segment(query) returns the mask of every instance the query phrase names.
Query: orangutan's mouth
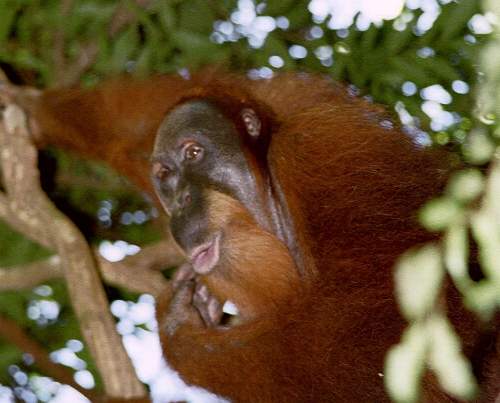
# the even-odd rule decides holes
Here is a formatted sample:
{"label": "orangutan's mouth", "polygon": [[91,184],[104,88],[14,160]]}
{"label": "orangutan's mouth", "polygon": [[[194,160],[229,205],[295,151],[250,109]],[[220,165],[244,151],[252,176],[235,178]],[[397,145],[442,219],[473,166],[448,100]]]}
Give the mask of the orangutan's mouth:
{"label": "orangutan's mouth", "polygon": [[221,233],[219,232],[209,241],[205,243],[194,248],[189,255],[189,258],[192,265],[194,271],[199,274],[206,274],[210,273],[217,264],[219,260],[220,256],[220,249]]}

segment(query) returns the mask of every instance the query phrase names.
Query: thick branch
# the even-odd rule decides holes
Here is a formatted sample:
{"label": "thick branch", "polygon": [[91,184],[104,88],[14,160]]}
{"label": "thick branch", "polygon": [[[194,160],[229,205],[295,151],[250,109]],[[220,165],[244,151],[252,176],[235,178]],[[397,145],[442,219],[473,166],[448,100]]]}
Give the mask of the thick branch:
{"label": "thick branch", "polygon": [[73,307],[81,325],[82,333],[102,377],[106,394],[113,397],[129,397],[142,396],[146,393],[143,385],[138,381],[131,363],[121,343],[112,317],[108,309],[108,302],[101,284],[92,252],[80,232],[53,204],[40,187],[37,165],[37,153],[35,147],[31,144],[24,113],[18,106],[11,104],[5,108],[3,126],[0,130],[1,160],[4,185],[9,202],[10,213],[20,218],[22,225],[15,228],[27,234],[36,233],[39,240],[42,236],[49,241],[43,243],[52,245],[60,257]]}

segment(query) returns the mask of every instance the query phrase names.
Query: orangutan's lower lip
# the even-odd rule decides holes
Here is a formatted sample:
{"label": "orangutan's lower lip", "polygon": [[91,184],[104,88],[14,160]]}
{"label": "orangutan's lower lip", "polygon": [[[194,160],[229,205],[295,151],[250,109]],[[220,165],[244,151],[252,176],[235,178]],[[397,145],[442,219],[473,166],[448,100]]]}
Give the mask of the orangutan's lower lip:
{"label": "orangutan's lower lip", "polygon": [[190,260],[194,271],[199,274],[207,274],[215,267],[219,260],[220,254],[220,240],[221,236],[219,232],[210,241],[203,244],[193,249],[193,250],[190,254]]}

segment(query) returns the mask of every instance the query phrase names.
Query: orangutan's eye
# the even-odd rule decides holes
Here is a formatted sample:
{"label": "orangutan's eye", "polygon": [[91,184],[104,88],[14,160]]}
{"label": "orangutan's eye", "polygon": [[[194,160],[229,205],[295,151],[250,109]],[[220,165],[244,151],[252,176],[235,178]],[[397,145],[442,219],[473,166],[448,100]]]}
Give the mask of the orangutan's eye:
{"label": "orangutan's eye", "polygon": [[193,142],[189,142],[184,148],[184,156],[185,160],[192,161],[190,162],[199,161],[203,156],[204,149],[197,143]]}

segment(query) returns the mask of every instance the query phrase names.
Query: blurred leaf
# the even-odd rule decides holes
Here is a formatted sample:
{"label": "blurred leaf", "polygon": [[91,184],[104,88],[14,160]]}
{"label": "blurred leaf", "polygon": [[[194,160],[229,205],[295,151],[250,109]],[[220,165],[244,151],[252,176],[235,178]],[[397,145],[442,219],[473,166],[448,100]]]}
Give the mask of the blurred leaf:
{"label": "blurred leaf", "polygon": [[13,266],[27,263],[47,257],[51,255],[51,252],[41,247],[13,230],[0,219],[0,250],[2,251],[0,254],[0,266]]}
{"label": "blurred leaf", "polygon": [[470,309],[481,315],[482,319],[486,321],[491,319],[497,307],[500,307],[500,285],[487,280],[481,280],[479,283],[475,284],[467,289],[465,295],[465,305]]}
{"label": "blurred leaf", "polygon": [[416,60],[410,60],[408,57],[396,56],[389,59],[389,66],[399,71],[401,75],[407,78],[407,80],[412,81],[419,87],[421,88],[429,86],[435,83],[433,79],[420,67]]}
{"label": "blurred leaf", "polygon": [[479,11],[479,3],[474,0],[461,0],[460,2],[454,3],[448,8],[445,10],[450,13],[443,16],[442,21],[443,21],[441,34],[439,39],[441,43],[459,35],[462,31],[466,29],[467,23],[474,14]]}
{"label": "blurred leaf", "polygon": [[127,29],[119,35],[114,44],[110,61],[109,62],[111,71],[119,72],[124,70],[126,63],[129,62],[138,46],[139,42],[139,38],[137,29],[137,25],[132,25]]}
{"label": "blurred leaf", "polygon": [[484,181],[483,174],[478,169],[471,168],[460,171],[454,174],[450,179],[447,185],[446,192],[456,200],[462,203],[468,203],[474,200],[480,196],[484,188]]}
{"label": "blurred leaf", "polygon": [[161,26],[165,33],[169,33],[175,30],[177,22],[176,14],[174,9],[168,2],[160,1],[155,4],[155,6],[158,11],[158,15]]}
{"label": "blurred leaf", "polygon": [[473,214],[471,218],[471,226],[474,238],[478,244],[479,248],[478,252],[482,270],[483,270],[484,274],[500,284],[500,271],[498,268],[498,264],[500,261],[500,227],[494,217],[491,210],[483,209],[482,210]]}
{"label": "blurred leaf", "polygon": [[22,353],[16,346],[9,344],[4,344],[3,341],[0,341],[0,369],[3,369],[0,372],[0,384],[8,385],[13,381],[9,373],[6,369],[11,365],[15,364],[19,364],[22,360]]}
{"label": "blurred leaf", "polygon": [[456,397],[463,399],[471,399],[475,394],[477,387],[470,364],[461,352],[461,348],[460,341],[447,319],[443,316],[434,314],[427,321],[427,327],[429,334],[430,347],[429,354],[429,364],[436,374],[440,384],[445,391]]}
{"label": "blurred leaf", "polygon": [[10,2],[5,0],[2,2],[0,2],[0,44],[6,41],[11,31],[13,22],[19,7],[17,4],[13,4]]}
{"label": "blurred leaf", "polygon": [[412,324],[404,333],[401,342],[390,349],[386,357],[385,368],[385,375],[384,379],[386,388],[394,402],[411,403],[417,401],[420,381],[424,368],[427,339],[424,326],[417,324]]}
{"label": "blurred leaf", "polygon": [[449,60],[439,56],[430,57],[422,58],[415,56],[414,60],[422,69],[427,70],[427,72],[431,77],[435,77],[434,82],[438,81],[445,82],[450,82],[456,80],[460,80],[461,76],[457,70],[450,64]]}
{"label": "blurred leaf", "polygon": [[136,73],[140,76],[145,76],[149,71],[153,70],[154,60],[154,47],[148,43],[140,48],[139,55],[135,64],[134,71]]}
{"label": "blurred leaf", "polygon": [[304,12],[307,8],[310,0],[298,0],[293,8],[290,9],[285,15],[289,21],[289,30],[293,30],[304,27],[306,25],[311,23],[311,18],[309,13]]}
{"label": "blurred leaf", "polygon": [[377,50],[376,44],[380,34],[380,30],[372,24],[368,30],[363,33],[361,37],[359,50],[361,54],[366,55],[372,52]]}
{"label": "blurred leaf", "polygon": [[412,250],[404,254],[399,260],[396,266],[395,278],[396,286],[396,295],[403,314],[407,320],[412,320],[423,318],[432,308],[440,291],[443,275],[443,268],[441,262],[441,255],[439,250],[436,246],[428,244],[418,249]]}
{"label": "blurred leaf", "polygon": [[178,29],[181,31],[190,32],[194,34],[202,34],[207,35],[211,33],[213,29],[213,23],[215,19],[214,12],[210,6],[210,2],[203,0],[185,0],[179,5],[178,18]]}
{"label": "blurred leaf", "polygon": [[254,61],[256,65],[268,65],[269,61],[269,57],[276,55],[281,57],[284,61],[286,65],[293,62],[288,52],[288,48],[283,40],[274,36],[269,36],[266,41],[263,47],[259,51],[254,53]]}
{"label": "blurred leaf", "polygon": [[267,0],[265,9],[264,10],[264,14],[274,16],[280,16],[285,14],[296,2],[296,0]]}
{"label": "blurred leaf", "polygon": [[420,223],[427,229],[431,231],[440,231],[445,229],[450,225],[460,219],[463,214],[463,210],[455,200],[448,197],[443,196],[433,199],[426,203],[419,213]]}
{"label": "blurred leaf", "polygon": [[492,215],[499,226],[500,224],[500,202],[499,204],[500,196],[500,158],[496,156],[496,158],[492,165],[489,176],[488,180],[487,189],[484,202],[491,211]]}
{"label": "blurred leaf", "polygon": [[468,271],[468,259],[469,245],[467,235],[467,230],[466,226],[460,223],[450,225],[445,235],[444,242],[444,258],[447,269],[453,279],[460,290],[465,290],[465,288],[471,285],[472,281],[469,276]]}
{"label": "blurred leaf", "polygon": [[182,65],[185,65],[197,67],[204,63],[208,63],[215,60],[220,59],[223,54],[227,52],[225,49],[211,42],[206,36],[197,34],[193,32],[180,30],[172,33],[172,41],[180,50],[182,52],[181,59],[183,61]]}
{"label": "blurred leaf", "polygon": [[0,312],[1,312],[10,318],[15,320],[19,323],[24,326],[31,323],[26,314],[26,307],[28,302],[31,295],[31,290],[23,290],[21,291],[5,291],[0,293]]}
{"label": "blurred leaf", "polygon": [[397,54],[407,46],[410,42],[415,40],[415,36],[411,28],[407,28],[406,30],[400,31],[394,29],[390,29],[387,34],[384,38],[384,48],[386,52],[387,57]]}

